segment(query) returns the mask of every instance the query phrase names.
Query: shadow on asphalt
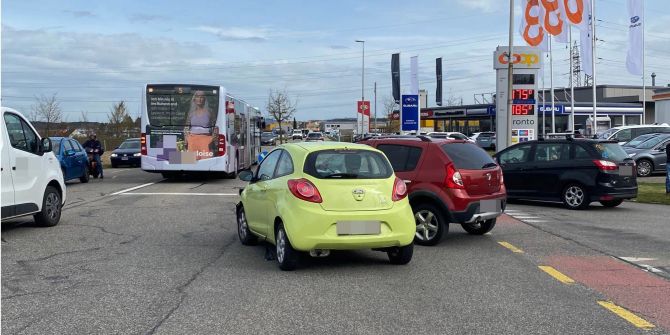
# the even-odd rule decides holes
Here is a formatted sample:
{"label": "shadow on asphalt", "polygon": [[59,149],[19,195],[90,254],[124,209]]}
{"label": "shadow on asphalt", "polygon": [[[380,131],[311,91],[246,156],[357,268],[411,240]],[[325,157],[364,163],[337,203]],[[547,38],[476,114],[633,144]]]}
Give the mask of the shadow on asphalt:
{"label": "shadow on asphalt", "polygon": [[[508,200],[508,204],[517,205],[522,205],[540,207],[554,208],[558,208],[563,209],[567,211],[571,211],[570,209],[566,208],[564,204],[560,202],[552,202],[525,200]],[[632,210],[629,208],[621,207],[621,205],[616,207],[606,207],[602,206],[597,202],[593,202],[585,211],[623,211]]]}

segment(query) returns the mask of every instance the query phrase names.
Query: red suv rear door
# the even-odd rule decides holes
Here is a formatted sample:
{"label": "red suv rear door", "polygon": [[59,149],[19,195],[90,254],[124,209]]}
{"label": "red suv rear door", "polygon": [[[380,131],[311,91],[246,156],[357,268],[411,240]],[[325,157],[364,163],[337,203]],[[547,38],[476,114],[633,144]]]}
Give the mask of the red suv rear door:
{"label": "red suv rear door", "polygon": [[489,155],[484,150],[473,144],[468,142],[454,142],[441,145],[442,149],[447,155],[461,176],[465,189],[469,195],[475,196],[486,195],[490,195],[499,192],[501,187],[500,179],[502,175],[502,171]]}

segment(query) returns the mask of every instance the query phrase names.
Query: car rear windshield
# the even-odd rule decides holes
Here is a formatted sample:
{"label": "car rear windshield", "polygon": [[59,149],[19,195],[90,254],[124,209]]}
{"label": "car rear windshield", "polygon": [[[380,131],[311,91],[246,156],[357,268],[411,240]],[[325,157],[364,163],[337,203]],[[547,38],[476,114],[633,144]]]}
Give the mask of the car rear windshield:
{"label": "car rear windshield", "polygon": [[597,151],[600,155],[602,159],[604,159],[619,162],[624,160],[628,158],[628,156],[622,147],[617,143],[596,143],[594,146]]}
{"label": "car rear windshield", "polygon": [[457,169],[474,170],[493,168],[497,166],[496,164],[487,152],[475,145],[470,143],[451,143],[442,145],[442,149],[452,161]]}
{"label": "car rear windshield", "polygon": [[119,149],[140,149],[140,141],[125,141],[127,142],[123,142],[119,147]]}
{"label": "car rear windshield", "polygon": [[312,133],[308,134],[308,137],[313,138],[318,138],[322,136],[322,134],[320,133]]}
{"label": "car rear windshield", "polygon": [[312,152],[307,156],[304,167],[304,172],[314,177],[321,179],[385,179],[390,177],[393,173],[392,168],[385,157],[380,153],[368,150],[331,149]]}

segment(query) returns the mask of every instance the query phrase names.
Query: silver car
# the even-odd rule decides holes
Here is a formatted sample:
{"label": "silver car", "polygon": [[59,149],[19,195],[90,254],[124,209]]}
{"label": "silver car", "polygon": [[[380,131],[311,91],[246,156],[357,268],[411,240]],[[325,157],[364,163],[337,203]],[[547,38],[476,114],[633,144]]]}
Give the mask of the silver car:
{"label": "silver car", "polygon": [[628,153],[629,157],[635,160],[637,165],[637,173],[639,177],[645,177],[650,175],[655,172],[665,172],[667,159],[665,148],[668,143],[670,143],[670,134],[662,134],[650,138],[635,147],[624,147],[624,150]]}

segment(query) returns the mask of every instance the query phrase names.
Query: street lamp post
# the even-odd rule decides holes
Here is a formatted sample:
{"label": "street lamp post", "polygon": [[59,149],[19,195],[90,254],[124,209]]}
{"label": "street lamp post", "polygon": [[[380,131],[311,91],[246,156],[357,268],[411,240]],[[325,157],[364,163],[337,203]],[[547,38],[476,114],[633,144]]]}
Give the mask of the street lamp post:
{"label": "street lamp post", "polygon": [[[363,103],[365,99],[364,98],[364,81],[365,75],[364,77],[365,65],[365,41],[363,40],[355,40],[356,43],[361,43],[362,45],[362,76],[361,97],[361,103]],[[361,130],[360,134],[362,135],[364,132],[364,114],[361,113]],[[357,121],[358,119],[358,110],[357,112]]]}

